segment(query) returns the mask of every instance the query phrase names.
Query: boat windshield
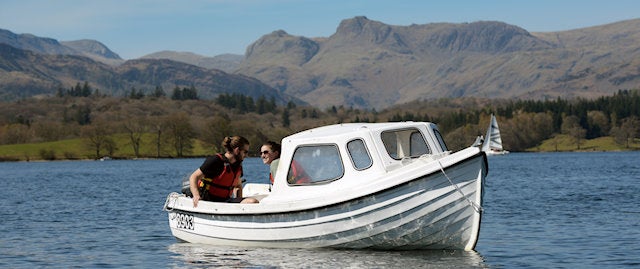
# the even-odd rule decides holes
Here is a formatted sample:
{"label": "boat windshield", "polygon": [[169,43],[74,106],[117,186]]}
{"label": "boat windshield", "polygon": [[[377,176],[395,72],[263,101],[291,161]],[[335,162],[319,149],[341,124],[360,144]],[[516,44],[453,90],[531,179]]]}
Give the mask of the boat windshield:
{"label": "boat windshield", "polygon": [[390,157],[399,160],[405,158],[413,158],[432,153],[426,142],[422,134],[418,129],[411,129],[395,130],[382,132],[381,138],[385,146],[385,148]]}
{"label": "boat windshield", "polygon": [[303,185],[334,180],[340,178],[344,173],[344,167],[336,145],[314,145],[312,146],[306,146],[298,147],[295,151],[289,169],[287,176],[287,180],[289,184],[299,185]]}

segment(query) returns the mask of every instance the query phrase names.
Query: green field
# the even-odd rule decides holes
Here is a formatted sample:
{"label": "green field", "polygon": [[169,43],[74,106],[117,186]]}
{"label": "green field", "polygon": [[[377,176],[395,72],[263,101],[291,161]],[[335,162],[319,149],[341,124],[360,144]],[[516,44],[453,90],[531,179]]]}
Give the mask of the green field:
{"label": "green field", "polygon": [[640,150],[640,139],[635,139],[633,143],[630,144],[628,149],[623,145],[617,144],[612,137],[601,137],[589,140],[583,140],[580,144],[579,148],[575,141],[570,137],[566,135],[559,135],[555,138],[547,139],[539,146],[527,149],[528,152],[539,152],[570,151],[623,151]]}
{"label": "green field", "polygon": [[[59,141],[38,143],[20,144],[0,145],[0,161],[19,161],[42,160],[97,159],[95,149],[92,149],[84,139],[69,139]],[[99,157],[103,157],[107,156],[116,159],[129,159],[136,158],[133,148],[126,135],[115,135],[113,138],[116,145],[116,150],[110,155],[106,150],[102,150]],[[140,148],[140,158],[157,158],[155,146],[150,142],[154,140],[150,134],[143,136]],[[183,157],[194,157],[210,155],[214,153],[211,149],[203,145],[201,141],[195,140],[193,144],[193,149],[190,153],[185,153]],[[175,151],[172,151],[169,146],[165,146],[159,157],[166,158],[176,157]]]}

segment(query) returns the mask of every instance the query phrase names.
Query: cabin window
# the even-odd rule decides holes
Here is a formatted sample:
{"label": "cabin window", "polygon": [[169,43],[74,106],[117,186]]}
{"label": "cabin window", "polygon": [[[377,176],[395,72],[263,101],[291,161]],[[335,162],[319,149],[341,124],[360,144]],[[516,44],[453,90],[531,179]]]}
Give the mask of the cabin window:
{"label": "cabin window", "polygon": [[414,128],[409,129],[404,129],[400,130],[386,131],[380,135],[388,155],[394,159],[412,158],[421,156],[425,154],[430,154],[431,152],[421,132]]}
{"label": "cabin window", "polygon": [[382,140],[386,150],[389,155],[394,159],[400,159],[398,152],[396,132],[383,132],[381,135]]}
{"label": "cabin window", "polygon": [[443,152],[448,150],[448,149],[442,136],[439,131],[434,129],[434,132],[436,136],[436,138],[441,147]]}
{"label": "cabin window", "polygon": [[351,141],[347,143],[347,148],[353,164],[357,170],[363,170],[369,168],[372,164],[372,160],[366,147],[363,140],[359,139]]}
{"label": "cabin window", "polygon": [[411,157],[421,156],[426,154],[430,154],[431,153],[429,148],[426,143],[423,136],[422,135],[419,131],[415,131],[411,133],[410,138],[410,153]]}
{"label": "cabin window", "polygon": [[334,180],[342,177],[345,170],[336,145],[315,145],[313,146],[303,146],[296,149],[288,172],[287,178],[288,184],[303,185]]}

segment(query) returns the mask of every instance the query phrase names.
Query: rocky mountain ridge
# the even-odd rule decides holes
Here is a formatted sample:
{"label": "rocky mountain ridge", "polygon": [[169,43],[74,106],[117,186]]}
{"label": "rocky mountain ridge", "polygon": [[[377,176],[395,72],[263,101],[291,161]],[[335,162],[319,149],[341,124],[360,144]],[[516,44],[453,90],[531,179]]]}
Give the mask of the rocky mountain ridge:
{"label": "rocky mountain ridge", "polygon": [[244,55],[230,54],[224,54],[211,57],[204,56],[189,52],[161,51],[142,56],[141,59],[167,59],[194,65],[210,69],[218,69],[226,72],[231,73],[237,69],[239,65],[244,59]]}
{"label": "rocky mountain ridge", "polygon": [[342,21],[332,36],[325,39],[312,39],[289,35],[282,30],[265,35],[249,46],[245,60],[236,72],[257,78],[279,90],[298,97],[313,105],[322,107],[331,104],[370,108],[382,108],[420,99],[454,98],[468,96],[487,98],[530,98],[537,99],[561,97],[566,98],[582,97],[589,98],[611,94],[620,89],[638,88],[640,81],[640,20],[631,20],[608,25],[554,33],[531,33],[519,27],[500,22],[448,23],[402,26],[394,26],[360,17]]}
{"label": "rocky mountain ridge", "polygon": [[[267,85],[267,92],[285,100],[299,99],[320,108],[337,105],[380,109],[416,100],[461,97],[542,99],[559,97],[568,98],[580,97],[589,98],[612,94],[620,89],[635,89],[640,82],[640,19],[560,32],[532,33],[516,26],[494,21],[483,21],[468,23],[437,23],[403,26],[389,25],[360,16],[344,20],[338,26],[335,33],[328,37],[312,38],[291,35],[282,30],[277,30],[263,36],[249,46],[244,56],[234,55],[207,57],[191,53],[171,52],[159,52],[148,55],[139,60],[117,62],[119,57],[89,41],[60,42],[45,38],[38,40],[29,35],[12,35],[0,30],[0,43],[45,54],[54,54],[61,58],[48,58],[48,65],[37,62],[15,67],[6,47],[0,47],[0,80],[13,82],[12,87],[22,87],[22,96],[28,96],[34,85],[57,84],[43,78],[50,78],[65,86],[68,81],[102,78],[99,84],[110,90],[122,91],[133,86],[148,87],[160,81],[166,85],[189,79],[207,87],[224,84],[204,80],[211,79],[225,81],[220,75],[240,76],[245,79],[256,78]],[[67,68],[63,63],[70,60],[60,55],[99,55],[103,59],[94,57],[95,67],[82,60],[77,63],[88,71],[94,69],[103,74],[60,76],[59,71],[43,68],[58,61],[62,69]],[[38,71],[39,76],[20,74],[20,68]],[[122,68],[136,66],[136,71],[123,72]],[[223,88],[208,89],[212,96]],[[134,73],[147,74],[140,77]],[[173,72],[164,72],[165,67]],[[235,77],[226,81],[237,81]],[[256,85],[252,89],[264,88]],[[103,72],[105,67],[111,72]]]}

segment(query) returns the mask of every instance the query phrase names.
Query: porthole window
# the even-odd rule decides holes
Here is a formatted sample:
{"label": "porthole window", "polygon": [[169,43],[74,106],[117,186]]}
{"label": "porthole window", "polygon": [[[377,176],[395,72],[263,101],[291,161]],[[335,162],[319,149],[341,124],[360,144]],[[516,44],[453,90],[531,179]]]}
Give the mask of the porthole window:
{"label": "porthole window", "polygon": [[351,141],[347,143],[347,147],[349,155],[356,170],[363,170],[369,168],[372,164],[372,160],[366,147],[364,141],[360,139],[356,139]]}

